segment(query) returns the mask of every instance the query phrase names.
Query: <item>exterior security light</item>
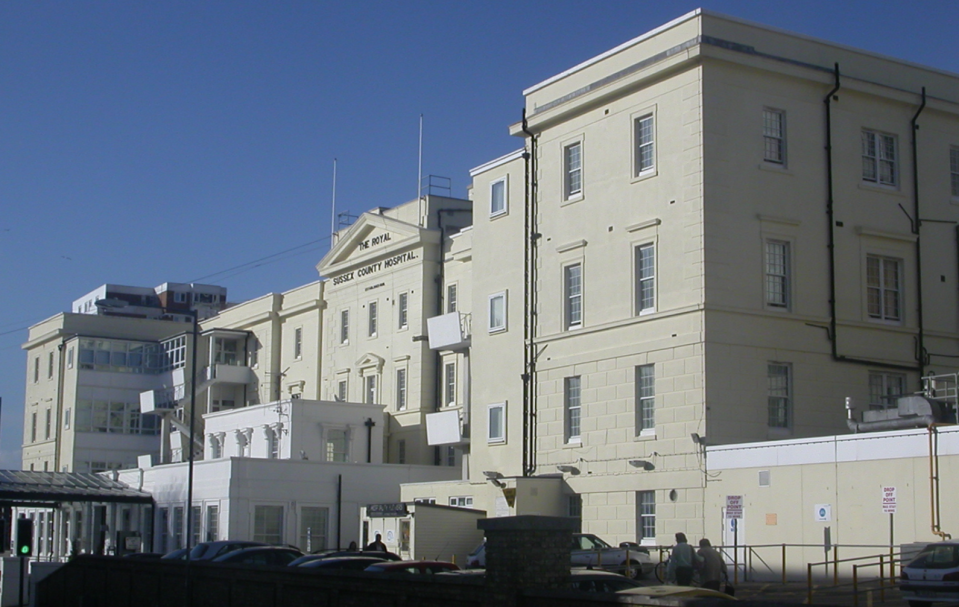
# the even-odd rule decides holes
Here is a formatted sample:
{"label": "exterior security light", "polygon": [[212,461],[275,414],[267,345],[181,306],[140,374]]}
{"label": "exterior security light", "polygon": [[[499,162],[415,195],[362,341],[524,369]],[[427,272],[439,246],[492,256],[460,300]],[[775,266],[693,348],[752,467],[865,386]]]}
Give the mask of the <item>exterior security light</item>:
{"label": "exterior security light", "polygon": [[630,460],[629,463],[631,466],[642,469],[648,471],[655,469],[655,465],[651,462],[647,460]]}
{"label": "exterior security light", "polygon": [[572,475],[579,475],[580,471],[577,467],[570,465],[558,465],[557,470],[564,473],[568,473]]}

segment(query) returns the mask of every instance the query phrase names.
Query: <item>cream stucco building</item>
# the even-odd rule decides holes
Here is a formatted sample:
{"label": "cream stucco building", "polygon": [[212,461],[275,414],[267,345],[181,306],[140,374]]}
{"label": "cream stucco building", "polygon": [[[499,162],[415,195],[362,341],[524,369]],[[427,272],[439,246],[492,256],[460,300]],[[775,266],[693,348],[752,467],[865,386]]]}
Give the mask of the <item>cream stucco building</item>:
{"label": "cream stucco building", "polygon": [[404,487],[404,499],[471,497],[474,507],[500,513],[570,513],[610,541],[669,543],[675,530],[699,537],[705,532],[707,471],[704,446],[812,437],[847,432],[844,396],[870,410],[890,407],[897,396],[921,389],[920,376],[951,369],[959,348],[954,221],[958,220],[959,77],[932,69],[697,10],[527,89],[524,120],[510,128],[526,147],[473,171],[471,386],[470,479],[457,484]]}
{"label": "cream stucco building", "polygon": [[[709,453],[745,443],[766,451],[880,427],[906,433],[927,423],[956,423],[955,401],[944,402],[931,417],[910,417],[896,399],[923,389],[921,377],[951,372],[959,353],[959,265],[955,225],[959,220],[959,76],[703,11],[694,11],[527,89],[523,119],[510,127],[520,149],[472,169],[469,200],[432,196],[367,212],[335,236],[333,248],[317,265],[321,281],[227,308],[199,324],[197,395],[206,458],[295,457],[281,421],[215,429],[297,399],[382,406],[382,462],[448,468],[425,481],[402,484],[398,499],[474,508],[495,516],[534,514],[572,516],[609,541],[671,544],[673,532],[717,535],[723,514]],[[149,407],[172,409],[163,416],[160,462],[184,460],[187,357],[179,357],[151,379]],[[322,424],[311,431],[319,453],[359,450],[366,431],[352,424]],[[28,388],[57,344],[40,325],[28,344]],[[753,472],[741,475],[742,460],[719,452],[728,490],[743,491]],[[33,439],[24,448],[24,462],[40,466],[55,444]],[[27,429],[34,411],[43,421],[45,392],[28,389]],[[765,540],[795,531],[782,526],[759,535],[753,518],[749,531]],[[169,358],[168,340],[188,337],[174,334],[149,336]],[[864,410],[884,419],[879,426],[861,416]],[[858,407],[847,421],[846,398]],[[889,434],[890,454],[901,443]]]}

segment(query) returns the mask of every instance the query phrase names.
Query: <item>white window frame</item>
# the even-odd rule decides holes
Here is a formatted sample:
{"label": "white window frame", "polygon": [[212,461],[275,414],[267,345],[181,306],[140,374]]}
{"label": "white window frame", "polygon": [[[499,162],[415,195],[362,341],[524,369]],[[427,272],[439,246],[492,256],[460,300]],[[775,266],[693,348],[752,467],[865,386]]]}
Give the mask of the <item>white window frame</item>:
{"label": "white window frame", "polygon": [[791,241],[775,238],[765,238],[763,248],[764,280],[764,300],[766,308],[778,310],[790,310],[792,294],[791,257]]}
{"label": "white window frame", "polygon": [[564,406],[564,425],[565,441],[567,444],[574,443],[581,443],[582,437],[582,376],[572,376],[564,378],[563,402]]}
{"label": "white window frame", "polygon": [[377,336],[378,326],[378,303],[377,299],[372,301],[368,302],[368,336],[372,338]]}
{"label": "white window frame", "polygon": [[655,404],[656,400],[655,387],[655,364],[650,364],[635,366],[635,399],[636,421],[636,436],[655,435],[656,430],[655,421]]}
{"label": "white window frame", "polygon": [[[656,278],[657,248],[655,242],[636,243],[633,248],[634,280],[634,299],[635,315],[639,316],[656,312],[657,283]],[[643,251],[651,251],[652,257],[651,268],[645,268],[642,263]],[[649,289],[649,303],[645,297]]]}
{"label": "white window frame", "polygon": [[[900,325],[903,321],[903,259],[873,254],[866,254],[866,310],[869,320]],[[895,267],[895,285],[889,284],[889,278],[886,274],[886,267],[893,263]],[[878,264],[875,278],[871,276],[873,263]],[[890,311],[889,307],[896,307]]]}
{"label": "white window frame", "polygon": [[457,393],[456,388],[456,374],[457,366],[455,361],[446,361],[443,366],[443,405],[449,407],[456,405],[456,397]]}
{"label": "white window frame", "polygon": [[[869,129],[863,128],[861,134],[862,181],[884,187],[897,188],[899,182],[898,139],[896,135]],[[884,175],[884,168],[888,169],[888,175]]]}
{"label": "white window frame", "polygon": [[[489,333],[501,332],[507,330],[508,323],[507,314],[507,303],[508,305],[507,291],[503,291],[489,295],[489,302],[488,311]],[[494,317],[496,301],[502,301],[501,305],[502,311],[501,318]]]}
{"label": "white window frame", "polygon": [[[500,444],[506,442],[506,402],[489,404],[488,406],[487,423],[487,439],[489,444]],[[498,431],[494,432],[495,428],[498,424]]]}
{"label": "white window frame", "polygon": [[[656,158],[656,120],[654,111],[644,111],[633,117],[633,178],[636,179],[655,174],[657,165]],[[644,162],[643,152],[649,150],[648,162]],[[644,129],[647,125],[649,129]]]}
{"label": "white window frame", "polygon": [[766,107],[763,110],[763,120],[762,124],[763,134],[763,158],[764,162],[786,167],[786,114],[784,110]]}
{"label": "white window frame", "polygon": [[[324,439],[324,461],[335,463],[344,463],[349,462],[350,458],[351,438],[351,434],[348,427],[332,427],[326,429]],[[337,450],[338,440],[334,440],[334,435],[338,439],[342,438],[342,450]]]}
{"label": "white window frame", "polygon": [[794,407],[793,384],[793,372],[791,363],[772,361],[767,363],[767,423],[769,428],[775,430],[791,430]]}
{"label": "white window frame", "polygon": [[345,345],[349,344],[350,315],[350,311],[348,308],[340,311],[340,344]]}
{"label": "white window frame", "polygon": [[882,371],[869,371],[869,408],[873,410],[883,410],[897,407],[897,399],[906,395],[907,375],[900,373],[893,373]]}
{"label": "white window frame", "polygon": [[376,404],[378,400],[378,374],[371,374],[364,377],[364,403],[371,404]]}
{"label": "white window frame", "polygon": [[652,545],[656,543],[656,502],[654,490],[636,491],[637,525],[637,537],[642,545]]}
{"label": "white window frame", "polygon": [[583,166],[583,140],[579,139],[562,145],[562,174],[563,178],[562,187],[563,199],[567,201],[580,200],[583,196],[584,187],[583,180],[584,175]]}
{"label": "white window frame", "polygon": [[342,402],[348,401],[348,378],[343,377],[337,379],[336,390],[336,395],[338,399]]}
{"label": "white window frame", "polygon": [[456,312],[458,305],[458,287],[457,283],[452,283],[447,285],[447,289],[446,293],[447,297],[446,302],[446,312],[449,313]]}
{"label": "white window frame", "polygon": [[302,360],[302,346],[303,342],[302,340],[303,332],[302,327],[298,327],[294,329],[294,352],[293,352],[295,360]]}
{"label": "white window frame", "polygon": [[449,499],[449,506],[453,507],[468,508],[473,508],[473,496],[451,496]]}
{"label": "white window frame", "polygon": [[[508,175],[490,182],[490,204],[489,213],[491,218],[499,217],[508,213]],[[497,198],[497,188],[500,188],[502,194],[500,202],[500,206],[496,206]]]}
{"label": "white window frame", "polygon": [[403,292],[398,295],[397,306],[398,330],[404,330],[408,328],[409,320],[409,292]]}
{"label": "white window frame", "polygon": [[580,261],[563,267],[564,309],[564,323],[566,331],[582,327],[584,310],[583,301],[583,288],[584,282],[583,265]]}
{"label": "white window frame", "polygon": [[406,367],[396,369],[396,411],[403,411],[407,409],[408,381],[408,375]]}
{"label": "white window frame", "polygon": [[[281,544],[284,540],[285,509],[283,505],[271,504],[257,504],[253,506],[253,514],[251,522],[253,527],[252,540],[275,545]],[[270,520],[267,520],[267,514],[270,514]],[[278,520],[274,516],[278,514]]]}
{"label": "white window frame", "polygon": [[[329,535],[330,508],[326,506],[316,506],[310,505],[300,507],[299,520],[299,531],[300,545],[306,550],[317,552],[326,549]],[[315,522],[320,524],[313,524]]]}

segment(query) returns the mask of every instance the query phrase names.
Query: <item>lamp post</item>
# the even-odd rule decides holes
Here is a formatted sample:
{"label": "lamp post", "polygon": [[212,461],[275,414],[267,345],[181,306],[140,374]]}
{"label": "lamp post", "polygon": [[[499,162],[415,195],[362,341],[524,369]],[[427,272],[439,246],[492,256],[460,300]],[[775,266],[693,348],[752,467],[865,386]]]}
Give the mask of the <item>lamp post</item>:
{"label": "lamp post", "polygon": [[194,445],[195,423],[197,363],[198,343],[198,314],[196,308],[191,308],[192,324],[191,381],[189,427],[188,447],[189,445],[188,460],[187,514],[186,560],[189,565],[190,559],[193,525],[193,504],[194,471],[195,451]]}

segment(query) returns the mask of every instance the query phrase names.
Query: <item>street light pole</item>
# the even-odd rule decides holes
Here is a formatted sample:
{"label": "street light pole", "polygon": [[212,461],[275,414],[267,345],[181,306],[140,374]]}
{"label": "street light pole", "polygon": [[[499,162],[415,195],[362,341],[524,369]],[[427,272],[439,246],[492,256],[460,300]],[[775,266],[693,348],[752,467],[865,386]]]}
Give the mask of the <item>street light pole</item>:
{"label": "street light pole", "polygon": [[190,411],[189,417],[188,460],[187,514],[187,522],[186,559],[189,564],[191,548],[193,525],[193,504],[194,472],[195,450],[194,441],[196,409],[196,391],[198,344],[198,314],[196,309],[191,309],[193,323],[192,336],[191,376]]}
{"label": "street light pole", "polygon": [[193,322],[192,331],[191,380],[188,449],[188,476],[187,499],[187,514],[186,518],[187,526],[185,575],[187,607],[192,607],[193,603],[191,565],[193,518],[193,504],[194,471],[195,451],[194,441],[195,427],[197,366],[198,348],[198,311],[192,307],[191,312]]}

